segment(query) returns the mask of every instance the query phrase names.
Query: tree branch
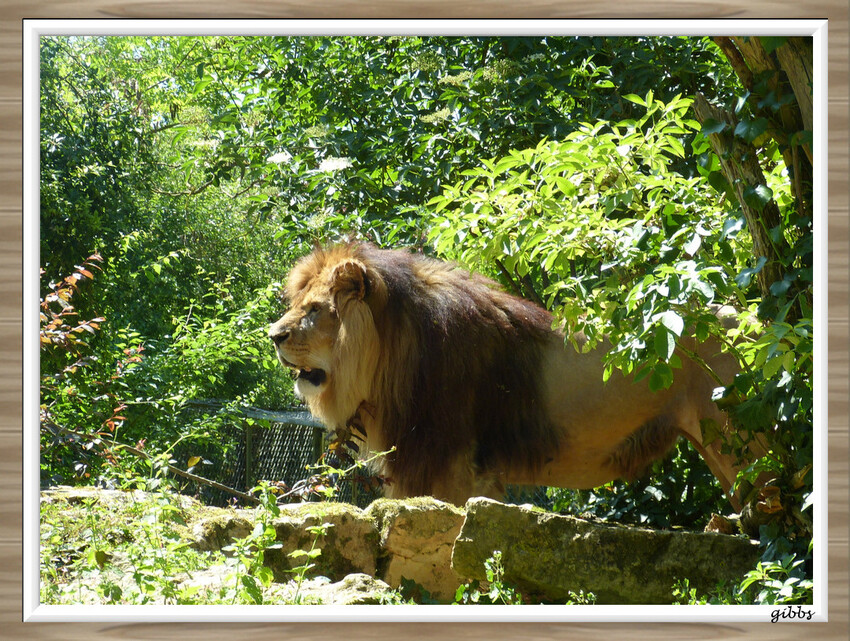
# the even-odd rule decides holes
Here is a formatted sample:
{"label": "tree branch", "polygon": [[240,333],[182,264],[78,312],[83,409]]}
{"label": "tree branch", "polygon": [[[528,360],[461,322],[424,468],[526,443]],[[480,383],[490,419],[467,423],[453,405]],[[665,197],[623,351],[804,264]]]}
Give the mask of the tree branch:
{"label": "tree branch", "polygon": [[[194,474],[176,467],[170,464],[166,464],[166,469],[173,474],[180,476],[199,484],[208,486],[234,495],[249,503],[258,504],[261,502],[253,496],[217,482]],[[151,458],[148,454],[134,447],[124,444],[117,444],[117,448],[127,451],[136,456],[148,460]]]}
{"label": "tree branch", "polygon": [[[256,504],[261,503],[256,497],[214,481],[178,468],[170,464],[166,464],[166,468],[170,473],[181,476],[198,484],[207,486],[234,495],[249,503]],[[58,431],[64,434],[74,436],[98,445],[104,450],[109,450],[102,437],[78,432],[61,426],[51,421],[53,431]],[[150,455],[134,447],[121,443],[113,443],[112,447],[126,451],[142,459],[150,460]]]}
{"label": "tree branch", "polygon": [[500,259],[496,258],[494,261],[500,272],[507,282],[508,286],[513,294],[522,298],[522,292],[520,286],[517,284],[512,275]]}

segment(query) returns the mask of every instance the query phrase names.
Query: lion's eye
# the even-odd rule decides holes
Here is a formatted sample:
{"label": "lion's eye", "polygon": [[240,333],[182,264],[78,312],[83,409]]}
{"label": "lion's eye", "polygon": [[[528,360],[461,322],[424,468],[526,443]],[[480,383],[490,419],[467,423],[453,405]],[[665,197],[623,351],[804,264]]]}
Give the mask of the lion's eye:
{"label": "lion's eye", "polygon": [[310,313],[314,313],[318,312],[321,308],[320,304],[316,302],[315,302],[310,305],[309,310]]}

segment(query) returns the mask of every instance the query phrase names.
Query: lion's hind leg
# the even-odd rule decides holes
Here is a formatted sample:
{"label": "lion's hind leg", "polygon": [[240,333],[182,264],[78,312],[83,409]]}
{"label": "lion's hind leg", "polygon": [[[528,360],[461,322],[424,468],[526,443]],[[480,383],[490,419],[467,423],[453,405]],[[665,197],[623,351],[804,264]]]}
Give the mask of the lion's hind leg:
{"label": "lion's hind leg", "polygon": [[[675,419],[669,416],[661,416],[645,424],[619,444],[611,457],[611,463],[619,475],[627,480],[633,480],[639,476],[649,464],[667,454],[680,436],[684,436],[695,448],[716,478],[736,511],[740,511],[742,504],[740,498],[732,490],[741,464],[734,455],[723,453],[722,448],[723,439],[719,438],[708,444],[704,444],[700,422],[692,416],[687,417],[679,416]],[[711,416],[711,420],[720,421],[726,418],[718,411]]]}
{"label": "lion's hind leg", "polygon": [[[721,435],[704,445],[702,431],[698,422],[694,421],[691,430],[683,430],[682,434],[688,439],[706,462],[713,475],[717,478],[736,512],[740,512],[743,507],[743,497],[739,495],[739,489],[733,493],[732,489],[736,481],[738,472],[751,462],[765,455],[767,449],[762,439],[757,436],[747,444],[744,460],[739,459],[736,455],[723,452],[725,438]],[[760,486],[767,480],[767,476],[763,474],[756,480],[755,485]],[[729,430],[728,420],[719,425],[725,426],[725,432]],[[724,417],[719,416],[711,420],[719,420]]]}
{"label": "lion's hind leg", "polygon": [[646,423],[621,442],[611,455],[610,462],[618,476],[630,481],[638,478],[652,462],[666,455],[681,435],[687,438],[704,460],[712,473],[717,479],[735,509],[739,511],[741,506],[739,499],[731,492],[739,467],[733,456],[722,453],[720,439],[708,445],[704,445],[698,421],[679,421],[667,416],[662,416]]}

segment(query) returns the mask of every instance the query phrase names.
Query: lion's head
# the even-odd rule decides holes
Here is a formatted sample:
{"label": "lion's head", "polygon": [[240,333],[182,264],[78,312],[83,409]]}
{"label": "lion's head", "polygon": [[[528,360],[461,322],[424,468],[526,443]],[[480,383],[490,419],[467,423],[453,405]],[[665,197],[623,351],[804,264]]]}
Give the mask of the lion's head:
{"label": "lion's head", "polygon": [[297,263],[290,274],[285,290],[291,306],[283,317],[271,326],[269,334],[275,345],[278,358],[283,365],[297,372],[295,391],[308,405],[313,413],[332,428],[340,427],[353,415],[363,396],[369,393],[368,383],[374,376],[374,368],[378,353],[378,340],[371,308],[381,296],[382,282],[380,275],[361,260],[355,247],[343,246],[326,250],[317,250]]}

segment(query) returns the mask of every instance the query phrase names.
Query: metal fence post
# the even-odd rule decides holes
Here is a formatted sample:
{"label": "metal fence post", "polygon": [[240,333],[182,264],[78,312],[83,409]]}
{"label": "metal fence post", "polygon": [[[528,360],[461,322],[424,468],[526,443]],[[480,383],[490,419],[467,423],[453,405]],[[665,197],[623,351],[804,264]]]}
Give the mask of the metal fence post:
{"label": "metal fence post", "polygon": [[322,453],[324,448],[323,440],[324,430],[321,428],[313,427],[313,459],[317,464]]}
{"label": "metal fence post", "polygon": [[254,427],[251,421],[244,421],[245,447],[245,475],[246,491],[250,491],[254,485],[253,477],[254,479],[253,469],[254,465],[253,448],[253,431]]}

